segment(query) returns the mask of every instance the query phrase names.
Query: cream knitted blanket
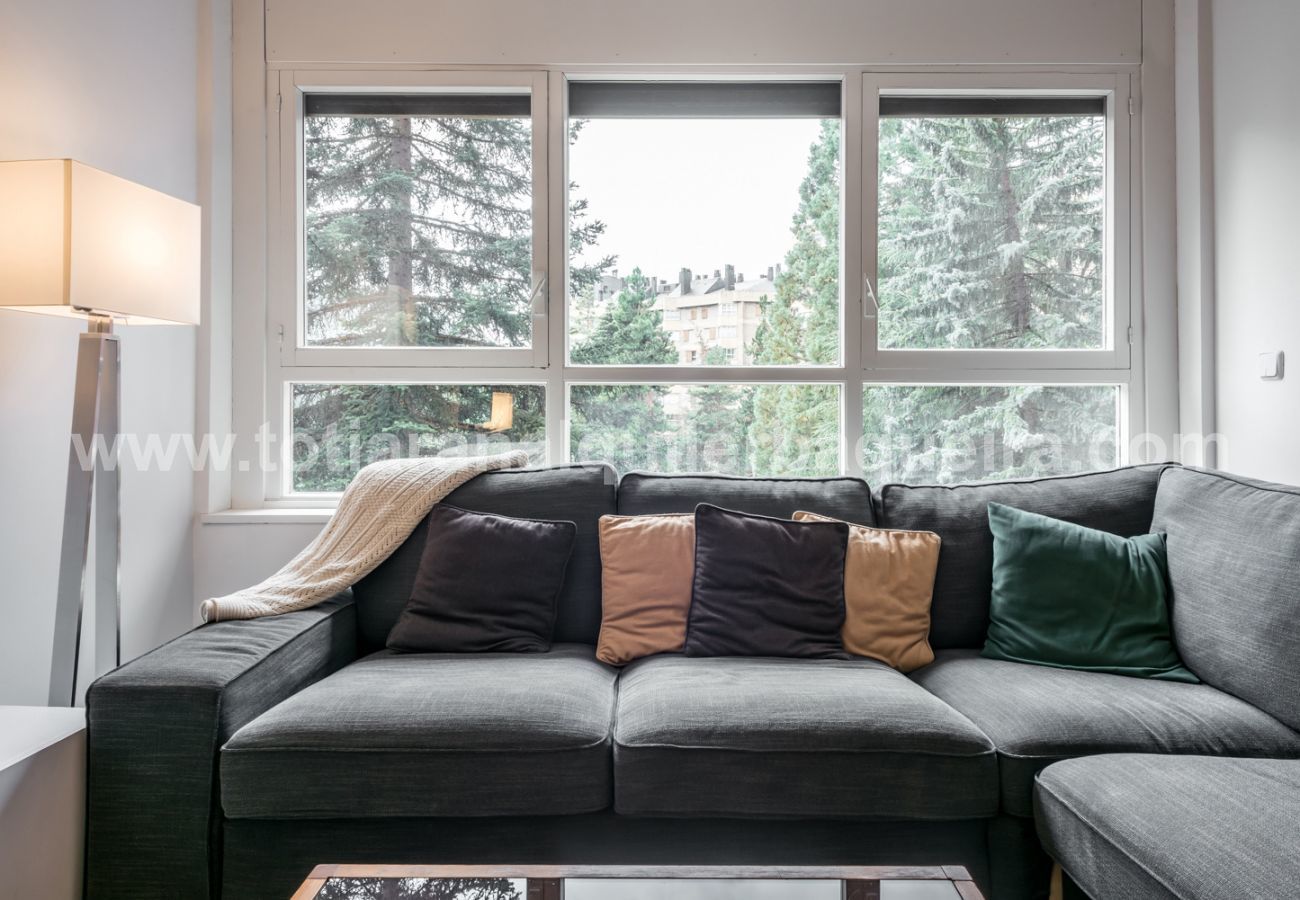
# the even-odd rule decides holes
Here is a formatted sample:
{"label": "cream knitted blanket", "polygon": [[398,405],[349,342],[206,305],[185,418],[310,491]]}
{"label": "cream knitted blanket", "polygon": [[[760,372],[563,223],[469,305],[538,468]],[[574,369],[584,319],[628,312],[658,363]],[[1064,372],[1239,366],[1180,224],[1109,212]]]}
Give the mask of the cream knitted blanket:
{"label": "cream knitted blanket", "polygon": [[226,596],[205,600],[200,608],[204,622],[255,618],[300,610],[318,604],[352,585],[379,566],[412,532],[435,504],[481,472],[524,466],[528,457],[522,450],[487,457],[462,459],[422,458],[380,461],[364,467],[345,489],[335,514],[316,538],[277,573],[258,584]]}

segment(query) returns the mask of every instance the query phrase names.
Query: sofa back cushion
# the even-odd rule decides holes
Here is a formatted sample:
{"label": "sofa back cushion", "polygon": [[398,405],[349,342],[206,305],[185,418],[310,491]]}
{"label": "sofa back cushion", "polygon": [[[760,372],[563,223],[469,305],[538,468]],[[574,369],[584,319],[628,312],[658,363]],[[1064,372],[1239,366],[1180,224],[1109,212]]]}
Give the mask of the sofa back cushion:
{"label": "sofa back cushion", "polygon": [[[558,599],[553,641],[596,643],[601,617],[598,517],[615,512],[615,474],[607,465],[591,464],[538,469],[511,469],[481,474],[449,495],[444,502],[461,509],[518,518],[574,521],[576,536]],[[427,516],[400,548],[354,588],[362,652],[383,647],[389,633],[409,599],[427,538],[428,522]]]}
{"label": "sofa back cushion", "polygon": [[870,526],[876,524],[870,488],[862,479],[850,477],[811,478],[750,478],[716,475],[668,475],[628,473],[619,482],[617,503],[619,515],[638,515],[693,512],[698,504],[705,503],[745,513],[788,519],[799,509],[848,522]]}
{"label": "sofa back cushion", "polygon": [[1169,469],[1160,480],[1152,529],[1167,534],[1175,643],[1185,664],[1204,681],[1260,708],[1292,727],[1300,729],[1300,566],[1300,489],[1198,470]]}
{"label": "sofa back cushion", "polygon": [[994,502],[1126,537],[1146,533],[1151,527],[1157,483],[1164,465],[1146,465],[1095,473],[1039,479],[950,486],[885,485],[877,498],[882,528],[935,531],[942,539],[931,609],[930,642],[934,649],[981,648],[986,638],[992,582],[993,540],[988,521],[988,503]]}

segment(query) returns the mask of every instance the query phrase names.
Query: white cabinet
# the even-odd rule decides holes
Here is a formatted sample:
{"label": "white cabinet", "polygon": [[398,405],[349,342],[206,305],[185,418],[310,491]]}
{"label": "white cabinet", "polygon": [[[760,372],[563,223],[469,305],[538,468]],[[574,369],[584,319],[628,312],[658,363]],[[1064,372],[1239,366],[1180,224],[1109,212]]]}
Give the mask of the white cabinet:
{"label": "white cabinet", "polygon": [[0,706],[0,874],[0,900],[77,900],[82,894],[85,787],[85,722],[83,709]]}

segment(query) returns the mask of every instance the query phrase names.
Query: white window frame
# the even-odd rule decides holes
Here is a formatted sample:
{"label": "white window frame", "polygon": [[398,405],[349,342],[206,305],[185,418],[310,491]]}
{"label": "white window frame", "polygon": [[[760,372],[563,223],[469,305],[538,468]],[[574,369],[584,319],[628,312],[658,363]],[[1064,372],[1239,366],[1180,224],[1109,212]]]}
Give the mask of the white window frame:
{"label": "white window frame", "polygon": [[1129,216],[1116,214],[1122,200],[1132,197],[1130,184],[1129,83],[1128,76],[1043,74],[959,75],[865,75],[862,102],[863,136],[879,134],[879,97],[884,96],[921,96],[1022,97],[1026,96],[1099,97],[1106,99],[1104,298],[1106,303],[1104,336],[1107,344],[1101,349],[1058,350],[934,349],[881,349],[878,344],[878,310],[873,298],[878,284],[878,141],[864,141],[862,168],[862,238],[864,311],[861,323],[864,366],[870,369],[1011,369],[1066,370],[1127,369],[1130,365],[1130,317],[1132,301],[1130,289],[1131,242]]}
{"label": "white window frame", "polygon": [[[271,71],[267,98],[282,97],[268,113],[268,262],[266,420],[279,435],[276,463],[261,476],[265,506],[331,506],[336,496],[291,492],[289,397],[292,383],[535,384],[545,385],[547,458],[550,465],[568,462],[570,454],[569,388],[579,384],[836,384],[841,392],[840,472],[862,475],[863,390],[867,384],[1093,384],[1119,386],[1120,463],[1128,461],[1129,438],[1146,420],[1141,353],[1140,178],[1137,130],[1131,127],[1136,68],[1026,71],[882,71],[860,66],[798,68],[630,70],[614,67],[533,70],[387,71]],[[840,359],[837,365],[792,367],[674,365],[660,366],[573,365],[569,362],[568,283],[568,82],[578,80],[841,80],[841,294]],[[494,350],[306,348],[296,338],[301,306],[301,174],[302,94],[309,92],[413,92],[452,88],[506,89],[511,87],[531,90],[534,138],[534,249],[534,276],[542,287],[534,311],[534,347],[520,351]],[[876,283],[876,206],[878,98],[881,92],[984,95],[1036,93],[1107,96],[1107,289],[1111,302],[1110,347],[1098,351],[879,350],[868,287]]]}
{"label": "white window frame", "polygon": [[[290,367],[521,367],[546,366],[548,326],[545,288],[548,253],[546,221],[549,209],[547,83],[544,73],[496,71],[446,72],[285,71],[279,73],[279,202],[271,205],[272,232],[278,236],[271,255],[268,341],[280,351],[280,365]],[[304,99],[310,93],[440,93],[531,94],[533,205],[532,285],[533,325],[530,346],[521,348],[357,347],[310,347],[305,341],[304,217]]]}

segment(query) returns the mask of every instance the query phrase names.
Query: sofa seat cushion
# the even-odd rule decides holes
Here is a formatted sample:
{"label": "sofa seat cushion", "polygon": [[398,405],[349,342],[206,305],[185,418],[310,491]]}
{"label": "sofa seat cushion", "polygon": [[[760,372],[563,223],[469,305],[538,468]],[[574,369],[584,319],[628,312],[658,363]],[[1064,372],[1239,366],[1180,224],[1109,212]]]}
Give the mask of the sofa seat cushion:
{"label": "sofa seat cushion", "polygon": [[1300,761],[1135,755],[1124,754],[1073,760],[1053,765],[1040,775],[1035,796],[1038,832],[1050,853],[1089,896],[1120,900],[1175,898],[1182,900],[1240,900],[1244,898],[1295,897],[1300,888]]}
{"label": "sofa seat cushion", "polygon": [[955,819],[991,816],[997,808],[997,767],[991,742],[970,721],[881,662],[863,659],[839,660],[664,656],[642,659],[625,669],[620,679],[614,750],[615,811],[626,814],[696,817],[754,816],[831,818]]}
{"label": "sofa seat cushion", "polygon": [[384,650],[348,666],[285,700],[236,732],[222,750],[220,779],[223,809],[230,818],[350,818],[422,816],[557,815],[607,809],[611,798],[611,728],[617,671],[596,661],[589,645],[556,645],[550,652],[538,654],[395,654]]}
{"label": "sofa seat cushion", "polygon": [[1033,777],[1045,766],[1060,759],[1114,752],[1198,754],[1217,756],[1300,756],[1300,736],[1266,713],[1209,685],[1180,683],[1053,668],[981,658],[976,651],[940,651],[934,664],[912,674],[914,680],[972,720],[996,745],[999,761],[1003,811],[1014,815],[1031,816]]}

